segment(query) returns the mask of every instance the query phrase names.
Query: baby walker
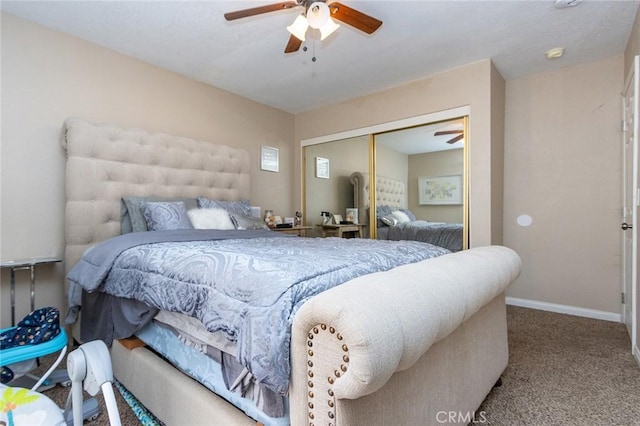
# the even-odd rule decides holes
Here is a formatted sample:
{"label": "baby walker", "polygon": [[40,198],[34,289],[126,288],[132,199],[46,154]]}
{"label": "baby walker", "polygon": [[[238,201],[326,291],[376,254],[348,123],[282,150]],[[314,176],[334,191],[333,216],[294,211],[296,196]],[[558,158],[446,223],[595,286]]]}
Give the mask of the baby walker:
{"label": "baby walker", "polygon": [[[102,389],[111,426],[120,426],[121,424],[112,385],[113,377],[110,358],[106,345],[100,340],[85,343],[67,355],[67,370],[54,371],[67,353],[67,334],[59,326],[59,311],[55,308],[42,308],[31,313],[15,326],[0,330],[0,362],[2,382],[0,386],[0,424],[3,420],[7,426],[17,425],[82,425],[84,419],[95,420],[99,413],[98,403],[95,396]],[[72,388],[63,411],[48,398],[40,392],[57,384]],[[40,377],[26,373],[35,366],[38,358],[59,352],[56,362]],[[83,388],[92,396],[88,400],[83,400]]]}

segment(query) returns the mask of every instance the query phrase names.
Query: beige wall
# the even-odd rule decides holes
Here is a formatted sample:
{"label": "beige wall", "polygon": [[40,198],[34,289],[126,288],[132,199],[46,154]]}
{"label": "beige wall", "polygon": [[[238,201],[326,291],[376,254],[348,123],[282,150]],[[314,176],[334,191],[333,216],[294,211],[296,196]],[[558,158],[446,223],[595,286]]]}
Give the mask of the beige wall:
{"label": "beige wall", "polygon": [[[623,56],[619,55],[602,61],[565,68],[561,70],[508,81],[506,85],[504,219],[504,240],[506,245],[515,249],[523,259],[524,268],[520,277],[507,291],[508,296],[616,313],[620,313],[621,241],[619,227],[621,199],[621,136],[620,132],[621,106],[620,94],[623,82]],[[522,213],[533,217],[533,225],[520,228],[515,220]]]}
{"label": "beige wall", "polygon": [[436,222],[463,223],[463,206],[459,205],[420,205],[418,198],[418,177],[458,175],[462,176],[464,171],[464,156],[463,149],[455,149],[430,153],[409,155],[409,170],[407,190],[409,209],[416,215],[417,219],[426,220]]}
{"label": "beige wall", "polygon": [[[502,243],[501,236],[502,232],[500,194],[492,195],[492,188],[501,177],[503,165],[491,163],[502,155],[492,154],[492,150],[501,150],[500,130],[492,129],[501,118],[492,118],[492,114],[503,115],[502,111],[492,112],[492,107],[503,101],[492,101],[491,96],[499,96],[502,77],[496,74],[490,60],[484,60],[377,93],[298,114],[295,118],[295,141],[299,141],[426,114],[469,105],[471,111],[469,125],[470,141],[469,170],[472,187],[470,202],[470,242],[472,247]],[[300,193],[301,184],[296,183],[296,195]],[[300,206],[300,196],[293,201]],[[299,160],[296,169],[300,168]]]}
{"label": "beige wall", "polygon": [[[408,176],[408,155],[387,147],[376,144],[375,152],[376,158],[375,162],[376,170],[376,176],[379,176],[393,179],[404,182],[406,184]],[[406,206],[407,201],[405,198],[404,202],[404,206]]]}
{"label": "beige wall", "polygon": [[[250,150],[252,165],[252,203],[290,215],[295,210],[291,201],[291,181],[294,174],[291,147],[293,140],[293,116],[122,55],[76,38],[33,24],[2,13],[2,109],[0,255],[3,260],[29,257],[62,256],[64,247],[63,230],[65,154],[59,142],[63,120],[72,115],[95,122],[168,133],[242,147]],[[36,272],[36,305],[63,306],[63,266],[39,268]],[[259,171],[259,148],[261,144],[280,148],[280,173]],[[28,312],[28,272],[18,272],[18,319]],[[0,321],[3,327],[9,325],[9,272],[3,269]]]}

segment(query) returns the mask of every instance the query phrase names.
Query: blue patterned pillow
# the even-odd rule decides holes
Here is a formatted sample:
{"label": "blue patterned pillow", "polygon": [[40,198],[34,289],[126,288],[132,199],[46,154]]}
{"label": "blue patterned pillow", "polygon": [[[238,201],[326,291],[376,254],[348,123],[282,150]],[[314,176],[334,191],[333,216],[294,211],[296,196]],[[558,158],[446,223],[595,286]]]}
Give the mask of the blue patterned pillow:
{"label": "blue patterned pillow", "polygon": [[198,197],[198,206],[201,208],[217,208],[226,210],[229,213],[238,214],[242,214],[247,216],[251,216],[251,208],[249,200],[229,201],[212,200],[204,197]]}
{"label": "blue patterned pillow", "polygon": [[188,216],[186,207],[184,202],[179,201],[177,202],[147,202],[142,204],[142,211],[145,218],[148,230],[152,231],[167,230],[192,229],[192,226]]}
{"label": "blue patterned pillow", "polygon": [[142,211],[142,204],[149,202],[172,202],[183,201],[187,210],[195,209],[199,206],[196,198],[172,198],[152,196],[124,196],[121,201],[121,230],[122,234],[133,232],[143,232],[148,230],[145,218]]}

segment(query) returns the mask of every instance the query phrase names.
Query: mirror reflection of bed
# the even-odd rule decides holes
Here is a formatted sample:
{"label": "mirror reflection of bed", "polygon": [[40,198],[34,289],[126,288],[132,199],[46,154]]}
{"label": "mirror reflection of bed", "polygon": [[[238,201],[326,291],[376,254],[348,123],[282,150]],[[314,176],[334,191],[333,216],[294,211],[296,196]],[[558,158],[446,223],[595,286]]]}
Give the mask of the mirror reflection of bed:
{"label": "mirror reflection of bed", "polygon": [[[433,220],[434,216],[424,215],[418,216],[415,211],[409,208],[406,199],[410,198],[405,190],[407,185],[402,181],[377,175],[376,180],[376,231],[375,238],[382,240],[392,240],[396,241],[411,240],[427,242],[450,250],[454,252],[464,249],[463,238],[463,222],[445,222]],[[354,186],[354,204],[359,205],[358,210],[366,212],[370,210],[368,206],[369,178],[368,173],[354,172],[351,176],[351,181]],[[444,206],[434,206],[435,208]]]}
{"label": "mirror reflection of bed", "polygon": [[464,248],[463,226],[464,220],[464,168],[465,122],[464,117],[432,124],[373,135],[376,149],[376,238],[395,240],[415,240],[424,241],[456,251]]}

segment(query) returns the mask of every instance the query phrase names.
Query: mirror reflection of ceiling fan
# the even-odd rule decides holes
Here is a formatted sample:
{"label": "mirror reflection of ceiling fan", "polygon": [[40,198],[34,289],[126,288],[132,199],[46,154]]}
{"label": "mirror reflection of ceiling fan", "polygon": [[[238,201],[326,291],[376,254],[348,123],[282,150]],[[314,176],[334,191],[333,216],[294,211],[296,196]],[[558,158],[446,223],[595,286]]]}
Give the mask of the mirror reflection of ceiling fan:
{"label": "mirror reflection of ceiling fan", "polygon": [[287,29],[291,34],[284,53],[292,53],[298,51],[305,39],[306,32],[309,27],[320,30],[321,40],[323,40],[340,27],[333,19],[337,20],[369,34],[373,33],[382,25],[381,21],[338,2],[327,3],[326,0],[298,0],[277,3],[231,12],[224,14],[225,19],[229,21],[271,12],[290,9],[301,6],[304,10]]}
{"label": "mirror reflection of ceiling fan", "polygon": [[455,134],[456,136],[446,141],[446,143],[451,144],[452,144],[461,140],[464,138],[464,131],[462,130],[451,130],[449,131],[438,131],[434,133],[434,136],[453,135]]}

